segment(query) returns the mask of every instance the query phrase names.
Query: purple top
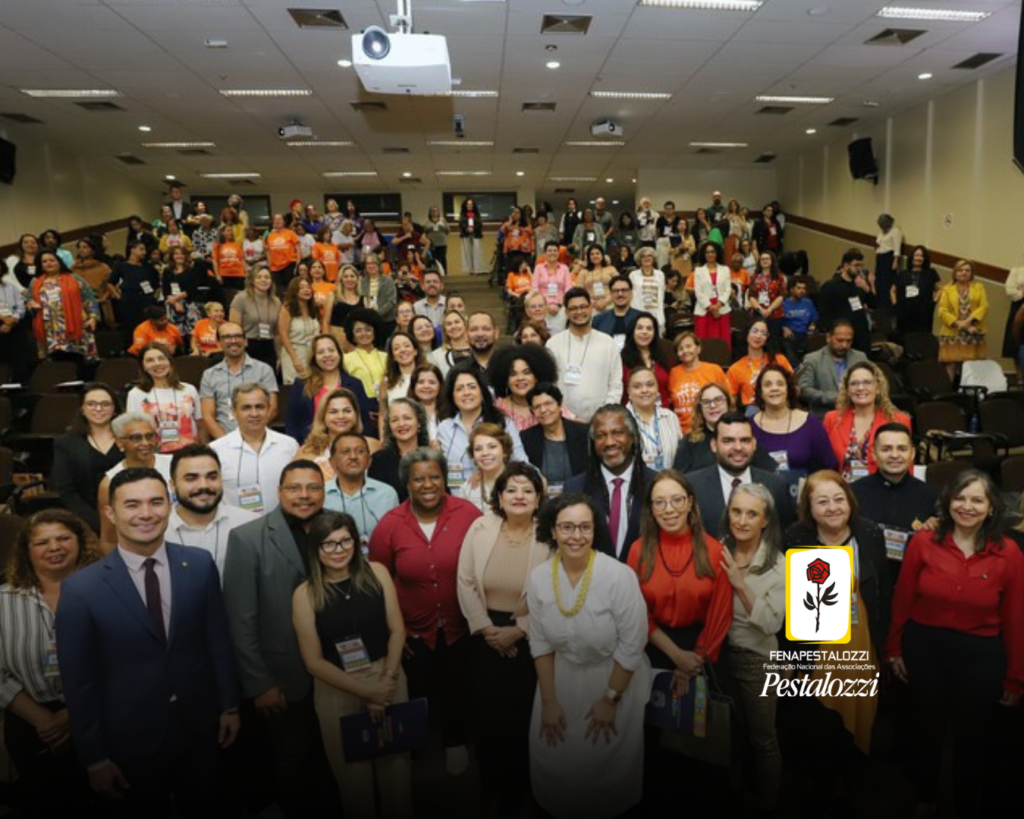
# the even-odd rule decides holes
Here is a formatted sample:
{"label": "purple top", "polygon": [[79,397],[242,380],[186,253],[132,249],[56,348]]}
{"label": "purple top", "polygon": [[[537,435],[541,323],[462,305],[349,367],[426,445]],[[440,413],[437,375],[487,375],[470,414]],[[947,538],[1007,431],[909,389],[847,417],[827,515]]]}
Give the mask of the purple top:
{"label": "purple top", "polygon": [[[815,415],[809,414],[802,427],[788,433],[779,434],[763,431],[755,421],[752,425],[758,448],[770,454],[780,467],[787,466],[789,470],[809,474],[822,469],[838,469],[835,455],[826,432],[821,421]],[[786,464],[784,464],[781,453],[786,453]]]}

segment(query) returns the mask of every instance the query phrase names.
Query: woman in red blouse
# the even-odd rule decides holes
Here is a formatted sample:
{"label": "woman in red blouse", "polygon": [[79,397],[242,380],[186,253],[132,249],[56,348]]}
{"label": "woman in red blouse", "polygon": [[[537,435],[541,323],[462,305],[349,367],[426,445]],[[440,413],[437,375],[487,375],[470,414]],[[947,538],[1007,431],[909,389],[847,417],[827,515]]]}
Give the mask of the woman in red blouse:
{"label": "woman in red blouse", "polygon": [[702,673],[705,662],[715,662],[733,619],[733,592],[727,574],[719,568],[725,559],[723,546],[704,532],[694,492],[687,478],[674,470],[661,471],[648,488],[643,506],[640,537],[630,548],[628,563],[638,574],[643,595],[648,605],[649,639],[647,650],[654,668],[675,670],[674,687],[681,693],[687,693],[691,679]]}
{"label": "woman in red blouse", "polygon": [[752,317],[765,320],[773,337],[781,339],[784,316],[783,304],[787,291],[786,279],[777,266],[777,254],[761,247],[758,259],[758,267],[751,277],[750,286],[747,295],[747,305]]}
{"label": "woman in red blouse", "polygon": [[1016,706],[1024,689],[1024,558],[1014,543],[1000,534],[1003,501],[991,478],[984,472],[969,469],[949,483],[940,497],[940,522],[936,531],[920,531],[908,544],[893,600],[891,628],[886,646],[894,674],[908,684],[912,699],[913,733],[918,815],[935,815],[946,727],[952,728],[953,750],[952,770],[956,816],[975,816],[995,745],[993,731],[999,718],[995,705]]}

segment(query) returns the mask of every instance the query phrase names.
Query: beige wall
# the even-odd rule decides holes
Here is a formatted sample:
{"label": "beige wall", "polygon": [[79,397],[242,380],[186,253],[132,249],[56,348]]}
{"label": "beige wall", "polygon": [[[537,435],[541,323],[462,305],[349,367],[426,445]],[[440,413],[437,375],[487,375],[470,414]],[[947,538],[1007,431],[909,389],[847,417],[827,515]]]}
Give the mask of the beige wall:
{"label": "beige wall", "polygon": [[108,165],[86,160],[52,141],[40,141],[29,127],[0,129],[0,135],[17,145],[17,173],[13,185],[0,185],[0,244],[14,243],[23,232],[39,233],[48,228],[64,231],[125,217],[135,212],[145,214],[157,210],[162,202],[162,187],[157,180],[150,186],[140,184],[127,178]]}
{"label": "beige wall", "polygon": [[636,194],[637,203],[643,195],[650,197],[654,206],[660,209],[666,200],[674,201],[679,210],[690,212],[698,207],[710,205],[712,190],[720,190],[725,201],[735,198],[744,206],[756,212],[765,203],[777,198],[778,184],[776,170],[755,168],[707,170],[664,168],[640,168],[637,175]]}

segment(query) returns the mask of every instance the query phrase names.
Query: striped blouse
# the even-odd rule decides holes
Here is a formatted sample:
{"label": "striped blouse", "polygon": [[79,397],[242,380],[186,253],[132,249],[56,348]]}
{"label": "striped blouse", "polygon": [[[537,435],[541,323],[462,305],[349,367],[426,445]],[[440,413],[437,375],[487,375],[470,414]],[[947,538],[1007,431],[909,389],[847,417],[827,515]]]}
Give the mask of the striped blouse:
{"label": "striped blouse", "polygon": [[41,703],[64,699],[60,676],[47,677],[44,673],[44,660],[54,638],[54,615],[37,589],[18,589],[6,584],[0,587],[0,708],[6,709],[17,695],[23,691],[34,700]]}

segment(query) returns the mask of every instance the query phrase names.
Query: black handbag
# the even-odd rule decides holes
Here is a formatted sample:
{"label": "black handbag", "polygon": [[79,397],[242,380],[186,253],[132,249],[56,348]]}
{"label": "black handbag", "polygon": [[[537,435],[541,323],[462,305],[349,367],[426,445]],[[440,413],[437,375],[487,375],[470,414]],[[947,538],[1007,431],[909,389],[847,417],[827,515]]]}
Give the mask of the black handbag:
{"label": "black handbag", "polygon": [[678,730],[662,729],[659,740],[660,748],[713,766],[729,768],[732,763],[732,736],[735,719],[733,699],[724,693],[719,685],[712,665],[707,665],[708,676],[703,674],[691,680],[691,688],[694,698],[694,724]]}

